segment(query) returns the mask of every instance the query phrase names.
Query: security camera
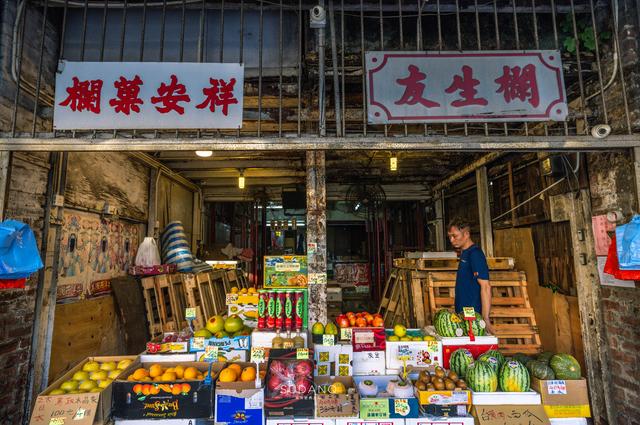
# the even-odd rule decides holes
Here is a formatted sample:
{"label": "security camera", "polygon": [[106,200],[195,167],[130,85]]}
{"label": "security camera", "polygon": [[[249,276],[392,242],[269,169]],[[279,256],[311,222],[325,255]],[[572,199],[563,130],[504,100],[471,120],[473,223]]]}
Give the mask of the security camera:
{"label": "security camera", "polygon": [[310,24],[311,28],[324,28],[326,25],[326,12],[323,6],[317,5],[311,9],[310,14]]}
{"label": "security camera", "polygon": [[609,125],[605,124],[599,124],[594,126],[591,130],[591,135],[595,138],[601,138],[599,139],[606,138],[611,132],[611,128]]}

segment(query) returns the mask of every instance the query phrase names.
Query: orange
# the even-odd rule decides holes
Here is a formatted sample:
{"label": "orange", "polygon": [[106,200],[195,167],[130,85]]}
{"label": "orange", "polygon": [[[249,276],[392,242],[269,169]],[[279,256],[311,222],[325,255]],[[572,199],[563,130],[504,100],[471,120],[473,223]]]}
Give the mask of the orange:
{"label": "orange", "polygon": [[235,382],[237,379],[237,374],[235,370],[229,367],[227,367],[220,372],[219,379],[220,382],[224,382],[228,383],[231,382]]}
{"label": "orange", "polygon": [[242,372],[240,378],[241,381],[245,382],[252,381],[256,379],[256,370],[254,367],[250,366],[251,367],[246,367]]}
{"label": "orange", "polygon": [[149,376],[149,374],[146,369],[142,368],[138,368],[140,369],[135,370],[133,374],[132,375],[135,380],[141,380],[145,377]]}
{"label": "orange", "polygon": [[183,375],[183,379],[187,380],[191,380],[196,378],[199,372],[195,367],[189,367],[185,369]]}
{"label": "orange", "polygon": [[161,381],[176,381],[177,378],[175,372],[169,372],[165,371],[163,375],[161,375]]}
{"label": "orange", "polygon": [[178,379],[183,379],[185,369],[184,366],[180,365],[179,365],[174,368],[174,371]]}
{"label": "orange", "polygon": [[154,364],[150,367],[149,372],[149,376],[153,378],[154,378],[163,374],[164,371],[161,365],[157,364]]}
{"label": "orange", "polygon": [[236,371],[236,375],[240,375],[242,371],[242,367],[239,365],[235,363],[228,365],[228,368],[234,369]]}
{"label": "orange", "polygon": [[178,395],[181,393],[182,389],[182,388],[181,384],[175,384],[172,389],[171,393],[174,395]]}

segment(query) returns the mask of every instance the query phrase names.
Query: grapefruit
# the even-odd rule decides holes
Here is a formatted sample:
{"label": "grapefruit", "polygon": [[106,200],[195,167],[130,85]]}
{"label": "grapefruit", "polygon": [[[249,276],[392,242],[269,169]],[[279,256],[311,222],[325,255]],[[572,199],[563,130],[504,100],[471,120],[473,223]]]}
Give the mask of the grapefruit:
{"label": "grapefruit", "polygon": [[239,331],[243,329],[244,327],[244,323],[242,319],[238,316],[236,315],[232,315],[224,321],[224,329],[226,332],[231,334]]}

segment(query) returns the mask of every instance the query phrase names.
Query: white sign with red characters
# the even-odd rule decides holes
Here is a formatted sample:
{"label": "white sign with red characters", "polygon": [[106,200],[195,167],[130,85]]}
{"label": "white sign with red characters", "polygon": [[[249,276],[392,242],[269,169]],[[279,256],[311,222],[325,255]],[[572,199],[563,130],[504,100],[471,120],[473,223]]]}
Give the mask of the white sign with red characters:
{"label": "white sign with red characters", "polygon": [[367,97],[368,123],[375,124],[481,121],[564,121],[568,113],[560,53],[553,50],[537,51],[494,51],[422,53],[418,52],[392,52],[374,51],[366,53]]}
{"label": "white sign with red characters", "polygon": [[61,61],[56,79],[54,119],[54,128],[61,130],[88,129],[123,129],[240,128],[242,123],[244,68],[243,64],[223,63],[162,63],[140,62],[75,62]]}

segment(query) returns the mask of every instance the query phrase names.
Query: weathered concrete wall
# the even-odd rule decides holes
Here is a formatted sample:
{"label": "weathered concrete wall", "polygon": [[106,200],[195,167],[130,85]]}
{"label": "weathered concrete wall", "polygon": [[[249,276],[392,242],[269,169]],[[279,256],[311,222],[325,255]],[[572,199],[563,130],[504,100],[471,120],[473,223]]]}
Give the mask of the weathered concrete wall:
{"label": "weathered concrete wall", "polygon": [[[35,294],[37,274],[27,284],[26,289],[0,290],[0,369],[3,373],[3,390],[0,396],[0,423],[20,423],[23,413],[23,406],[27,381],[34,314]],[[22,221],[30,225],[36,236],[39,245],[41,245],[44,220],[44,210],[49,164],[49,153],[19,154],[13,153],[5,213],[5,217]]]}

